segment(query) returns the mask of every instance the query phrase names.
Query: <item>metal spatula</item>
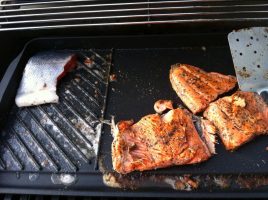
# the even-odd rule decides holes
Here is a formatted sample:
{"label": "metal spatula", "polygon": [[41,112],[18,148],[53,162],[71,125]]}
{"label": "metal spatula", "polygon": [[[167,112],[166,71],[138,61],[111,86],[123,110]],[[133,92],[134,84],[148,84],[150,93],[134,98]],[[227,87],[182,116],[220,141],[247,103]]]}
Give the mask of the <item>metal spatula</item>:
{"label": "metal spatula", "polygon": [[229,33],[228,38],[229,44],[231,51],[232,56],[239,87],[242,91],[251,91],[259,93],[263,97],[266,102],[268,102],[268,27],[251,27],[253,28],[242,29]]}

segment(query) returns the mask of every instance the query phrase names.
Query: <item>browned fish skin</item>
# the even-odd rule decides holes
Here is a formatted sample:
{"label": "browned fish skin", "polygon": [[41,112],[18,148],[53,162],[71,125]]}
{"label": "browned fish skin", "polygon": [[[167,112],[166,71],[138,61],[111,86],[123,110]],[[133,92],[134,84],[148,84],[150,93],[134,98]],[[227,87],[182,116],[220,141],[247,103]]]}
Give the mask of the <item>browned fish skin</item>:
{"label": "browned fish skin", "polygon": [[193,113],[197,113],[203,111],[208,107],[209,103],[215,100],[219,95],[224,93],[230,90],[235,87],[237,82],[235,77],[228,75],[223,75],[218,73],[212,72],[208,73],[194,66],[189,65],[185,64],[176,64],[171,66],[170,75],[170,80],[173,88],[177,94],[184,103]]}
{"label": "browned fish skin", "polygon": [[207,160],[212,155],[205,143],[200,138],[194,126],[190,113],[183,109],[174,109],[163,115],[153,114],[145,116],[138,122],[135,125],[133,121],[122,121],[118,123],[115,129],[114,138],[112,145],[112,154],[113,166],[116,171],[120,173],[125,174],[136,170],[141,171],[166,167],[174,165],[180,165],[198,163]]}
{"label": "browned fish skin", "polygon": [[224,97],[210,104],[206,111],[204,112],[204,116],[212,122],[213,122],[219,131],[218,133],[225,146],[227,150],[233,150],[254,138],[256,135],[268,133],[268,108],[266,104],[258,94],[251,92],[245,92],[239,91],[231,96]]}

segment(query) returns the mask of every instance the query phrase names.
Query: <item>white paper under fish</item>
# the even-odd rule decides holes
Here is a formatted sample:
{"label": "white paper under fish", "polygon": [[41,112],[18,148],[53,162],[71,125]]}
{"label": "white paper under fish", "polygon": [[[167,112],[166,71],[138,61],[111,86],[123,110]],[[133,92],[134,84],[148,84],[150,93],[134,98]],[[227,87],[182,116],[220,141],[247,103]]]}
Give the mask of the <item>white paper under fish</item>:
{"label": "white paper under fish", "polygon": [[23,75],[16,97],[15,101],[17,106],[20,107],[30,106],[48,103],[58,103],[59,98],[56,92],[57,81],[65,75],[65,74],[76,66],[76,57],[73,53],[57,51],[47,51],[38,53],[29,59],[24,70]]}

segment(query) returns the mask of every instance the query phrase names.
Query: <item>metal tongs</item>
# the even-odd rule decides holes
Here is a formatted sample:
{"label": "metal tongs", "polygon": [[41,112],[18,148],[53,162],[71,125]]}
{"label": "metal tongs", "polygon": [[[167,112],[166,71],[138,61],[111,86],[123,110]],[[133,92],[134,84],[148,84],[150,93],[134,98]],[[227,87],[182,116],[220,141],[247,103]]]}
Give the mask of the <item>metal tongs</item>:
{"label": "metal tongs", "polygon": [[268,103],[268,27],[254,27],[250,28],[242,29],[228,33],[228,39],[231,52],[232,56],[239,87],[242,91],[249,91],[256,92],[262,96],[264,100]]}

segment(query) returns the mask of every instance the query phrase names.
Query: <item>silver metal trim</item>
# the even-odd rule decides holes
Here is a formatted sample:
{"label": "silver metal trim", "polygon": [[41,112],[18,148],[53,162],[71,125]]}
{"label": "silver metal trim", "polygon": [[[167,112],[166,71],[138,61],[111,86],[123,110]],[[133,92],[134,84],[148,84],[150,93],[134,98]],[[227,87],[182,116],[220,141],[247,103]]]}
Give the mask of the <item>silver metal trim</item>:
{"label": "silver metal trim", "polygon": [[1,28],[0,31],[19,30],[34,30],[42,28],[43,29],[55,29],[62,28],[81,27],[88,27],[109,26],[128,25],[139,25],[158,24],[162,24],[167,23],[165,24],[180,23],[196,23],[209,22],[207,23],[216,22],[234,22],[247,21],[251,21],[268,20],[268,17],[264,18],[236,18],[216,19],[200,19],[180,20],[170,20],[152,21],[148,21],[132,22],[128,22],[108,23],[88,24],[74,24],[62,25],[36,26],[18,27],[12,28],[14,27],[6,28]]}
{"label": "silver metal trim", "polygon": [[[168,23],[178,23],[223,22],[268,20],[268,3],[261,0],[256,1],[226,0],[151,0],[145,1],[145,0],[130,2],[114,2],[109,3],[98,0],[62,0],[34,2],[25,1],[25,3],[12,3],[12,0],[1,1],[0,7],[0,31],[12,30],[41,29],[76,27],[92,27],[96,26],[141,25]],[[251,14],[244,19],[244,15],[236,15],[238,14]]]}
{"label": "silver metal trim", "polygon": [[[141,5],[148,5],[167,4],[171,4],[180,3],[184,2],[185,0],[179,1],[181,0],[175,0],[173,1],[153,1],[139,2],[125,3],[121,3],[101,4],[83,5],[63,6],[61,5],[52,7],[46,6],[48,7],[29,8],[26,8],[10,10],[0,10],[0,13],[23,12],[26,11],[48,10],[52,10],[56,9],[57,10],[68,9],[73,8],[71,9],[77,8],[81,8],[100,7],[121,6]],[[268,4],[233,4],[229,5],[221,6],[222,7],[246,7],[259,6],[268,6]],[[200,8],[214,8],[217,6],[198,6]],[[186,7],[191,8],[197,8],[197,6],[183,6],[183,7],[180,8]],[[197,2],[212,2],[216,0],[211,1],[209,0],[208,0],[205,0]],[[148,9],[148,7],[146,7],[142,9]],[[188,2],[187,0],[185,1],[187,2]]]}
{"label": "silver metal trim", "polygon": [[[15,6],[40,5],[49,4],[64,3],[81,2],[98,2],[98,0],[73,0],[51,1],[33,2],[20,3],[8,4],[3,4],[3,2],[8,2],[13,0],[2,0],[0,6],[6,7]],[[211,2],[209,3],[218,2],[231,2],[234,0],[175,0],[173,1],[157,1],[155,2],[162,3],[172,3],[170,2],[179,3],[196,3]],[[121,5],[137,5],[138,3],[147,4],[152,2],[144,1],[146,2],[139,2],[125,3],[121,3]],[[111,4],[105,4],[108,5],[113,5]],[[103,4],[98,4],[101,5],[105,5]]]}
{"label": "silver metal trim", "polygon": [[204,15],[208,16],[209,15],[213,15],[218,16],[216,15],[232,14],[251,13],[263,13],[268,14],[268,10],[266,11],[241,11],[221,12],[208,12],[188,13],[178,13],[158,14],[151,14],[131,15],[111,16],[90,17],[85,17],[65,18],[48,19],[40,20],[25,20],[19,21],[21,20],[16,21],[0,22],[0,25],[19,24],[30,23],[46,23],[44,22],[53,23],[58,22],[87,20],[91,20],[108,19],[115,19],[136,18],[155,17],[170,17],[187,16]]}

